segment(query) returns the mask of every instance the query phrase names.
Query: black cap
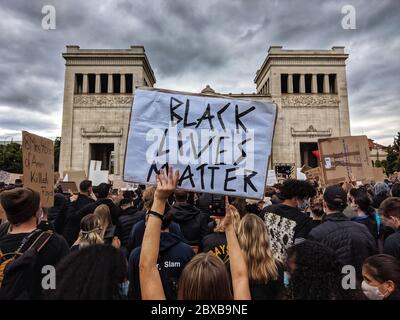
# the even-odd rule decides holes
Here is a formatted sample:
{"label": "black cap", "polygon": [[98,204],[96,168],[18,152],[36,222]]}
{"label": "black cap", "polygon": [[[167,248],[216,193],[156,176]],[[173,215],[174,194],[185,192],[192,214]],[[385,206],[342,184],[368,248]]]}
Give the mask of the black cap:
{"label": "black cap", "polygon": [[336,209],[343,210],[346,208],[347,204],[347,193],[340,186],[334,185],[326,188],[323,197],[325,201],[331,209]]}

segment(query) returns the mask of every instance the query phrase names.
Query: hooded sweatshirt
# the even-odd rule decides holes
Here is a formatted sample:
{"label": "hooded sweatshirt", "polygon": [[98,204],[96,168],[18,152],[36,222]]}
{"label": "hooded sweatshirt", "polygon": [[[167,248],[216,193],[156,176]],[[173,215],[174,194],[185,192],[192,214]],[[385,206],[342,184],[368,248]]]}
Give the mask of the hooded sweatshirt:
{"label": "hooded sweatshirt", "polygon": [[187,203],[176,203],[171,207],[170,211],[173,215],[173,221],[179,224],[184,237],[187,241],[189,245],[194,246],[199,246],[202,239],[207,234],[209,230],[208,225],[208,215],[202,212],[196,207]]}
{"label": "hooded sweatshirt", "polygon": [[[183,238],[173,233],[162,232],[160,236],[160,249],[157,263],[162,283],[167,300],[176,299],[177,297],[177,287],[179,278],[186,264],[191,260],[194,255],[192,248],[184,242]],[[141,247],[138,247],[131,252],[129,259],[129,267],[130,295],[135,299],[141,299],[139,273],[139,264],[141,249]]]}

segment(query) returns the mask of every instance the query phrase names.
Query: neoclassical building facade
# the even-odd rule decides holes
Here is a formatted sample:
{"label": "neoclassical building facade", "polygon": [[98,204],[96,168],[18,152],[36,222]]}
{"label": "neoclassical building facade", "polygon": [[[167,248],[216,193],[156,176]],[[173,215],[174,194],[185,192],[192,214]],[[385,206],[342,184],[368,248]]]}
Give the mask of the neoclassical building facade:
{"label": "neoclassical building facade", "polygon": [[[90,160],[102,160],[102,168],[118,175],[122,175],[132,101],[136,86],[154,86],[156,79],[143,46],[132,46],[127,49],[82,49],[74,45],[68,45],[63,56],[66,61],[60,165],[61,174],[69,170],[84,170],[88,173]],[[267,56],[255,76],[256,93],[217,93],[208,85],[202,90],[202,94],[222,94],[234,97],[275,102],[279,108],[273,143],[272,156],[270,160],[272,166],[281,163],[290,163],[297,167],[307,164],[312,167],[317,166],[317,160],[312,151],[317,150],[317,139],[321,138],[350,135],[349,109],[348,104],[346,74],[346,60],[348,56],[342,47],[334,47],[330,50],[285,50],[281,47],[274,46],[269,48]]]}

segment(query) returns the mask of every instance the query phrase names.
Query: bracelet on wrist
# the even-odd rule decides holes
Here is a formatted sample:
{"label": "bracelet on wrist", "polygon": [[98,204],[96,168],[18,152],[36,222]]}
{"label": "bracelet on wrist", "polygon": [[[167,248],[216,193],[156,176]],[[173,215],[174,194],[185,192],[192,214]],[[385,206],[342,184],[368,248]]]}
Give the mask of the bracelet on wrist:
{"label": "bracelet on wrist", "polygon": [[163,215],[157,212],[153,211],[149,211],[148,215],[149,213],[149,215],[159,218],[162,222],[163,220],[164,215],[163,217]]}

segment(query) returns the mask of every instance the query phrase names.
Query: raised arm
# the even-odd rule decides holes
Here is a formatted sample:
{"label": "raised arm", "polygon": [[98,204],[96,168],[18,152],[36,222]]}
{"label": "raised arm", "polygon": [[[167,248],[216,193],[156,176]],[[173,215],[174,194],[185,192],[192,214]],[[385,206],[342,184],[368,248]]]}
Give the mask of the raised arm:
{"label": "raised arm", "polygon": [[233,222],[233,216],[232,211],[237,209],[235,207],[229,204],[227,196],[225,201],[226,205],[226,215],[224,219],[225,233],[226,233],[227,243],[229,250],[230,267],[232,278],[232,283],[234,296],[234,300],[251,300],[251,297],[249,285],[249,281],[247,265],[240,248],[236,233],[234,229]]}
{"label": "raised arm", "polygon": [[[170,166],[167,177],[161,170],[159,175],[157,177],[157,187],[154,196],[154,201],[150,212],[145,231],[141,249],[139,268],[139,275],[141,287],[141,295],[143,300],[165,300],[165,295],[157,265],[157,261],[159,252],[161,225],[162,221],[161,219],[164,213],[165,208],[165,204],[168,198],[176,188],[179,178],[179,174],[178,170],[173,176],[173,171]],[[159,216],[151,213],[156,212]]]}

